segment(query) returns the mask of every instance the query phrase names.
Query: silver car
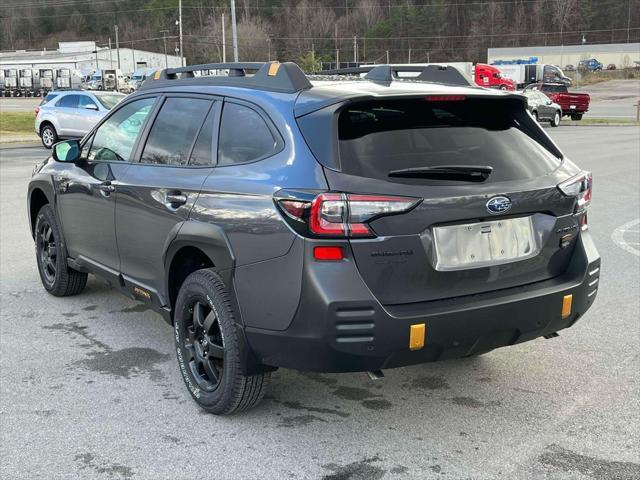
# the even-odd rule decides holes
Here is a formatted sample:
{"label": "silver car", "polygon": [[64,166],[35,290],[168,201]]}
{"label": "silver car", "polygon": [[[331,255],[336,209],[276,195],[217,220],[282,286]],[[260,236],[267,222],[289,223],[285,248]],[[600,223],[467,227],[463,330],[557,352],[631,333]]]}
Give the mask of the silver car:
{"label": "silver car", "polygon": [[66,92],[56,92],[56,97],[36,108],[35,132],[40,136],[42,143],[46,148],[51,148],[59,139],[80,138],[86,134],[118,103],[126,96],[122,94],[113,92],[64,91]]}

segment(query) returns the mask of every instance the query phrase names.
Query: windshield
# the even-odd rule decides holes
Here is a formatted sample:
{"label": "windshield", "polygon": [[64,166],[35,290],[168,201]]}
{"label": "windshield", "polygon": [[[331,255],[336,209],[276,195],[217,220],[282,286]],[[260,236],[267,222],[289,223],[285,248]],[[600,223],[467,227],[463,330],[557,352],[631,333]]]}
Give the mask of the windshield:
{"label": "windshield", "polygon": [[107,109],[110,110],[121,101],[124,97],[124,95],[96,95],[96,97],[101,104]]}
{"label": "windshield", "polygon": [[143,78],[142,75],[134,75],[130,78],[135,81],[136,80],[141,80]]}
{"label": "windshield", "polygon": [[424,179],[400,180],[389,178],[389,171],[402,169],[454,165],[491,166],[493,170],[488,182],[505,181],[542,176],[557,168],[561,161],[534,139],[520,104],[477,98],[454,101],[427,101],[420,99],[373,101],[364,102],[347,107],[340,114],[338,124],[340,166],[344,173],[393,181],[428,182]]}

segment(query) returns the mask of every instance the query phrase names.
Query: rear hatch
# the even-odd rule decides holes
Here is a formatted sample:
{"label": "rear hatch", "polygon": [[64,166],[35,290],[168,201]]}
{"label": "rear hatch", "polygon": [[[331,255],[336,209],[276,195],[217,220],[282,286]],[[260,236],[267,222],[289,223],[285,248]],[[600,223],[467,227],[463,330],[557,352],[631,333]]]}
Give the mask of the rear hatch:
{"label": "rear hatch", "polygon": [[[577,172],[571,162],[563,162],[561,153],[526,112],[522,98],[517,96],[490,97],[441,96],[360,100],[329,107],[298,119],[302,132],[316,156],[325,166],[325,173],[331,192],[416,198],[410,210],[372,219],[367,223],[376,238],[349,239],[353,255],[362,278],[381,303],[387,305],[438,300],[514,287],[553,278],[566,271],[575,241],[560,243],[561,231],[578,233],[572,215],[574,200],[562,194],[556,185]],[[322,131],[333,132],[334,145],[320,142]]]}

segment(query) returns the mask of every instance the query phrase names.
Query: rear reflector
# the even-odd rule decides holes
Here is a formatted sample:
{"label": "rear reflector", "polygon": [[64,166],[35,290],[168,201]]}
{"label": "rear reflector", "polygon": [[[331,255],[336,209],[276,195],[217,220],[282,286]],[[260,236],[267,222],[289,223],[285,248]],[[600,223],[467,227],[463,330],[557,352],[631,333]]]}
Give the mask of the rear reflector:
{"label": "rear reflector", "polygon": [[418,350],[423,348],[424,346],[426,327],[424,323],[420,324],[414,324],[410,326],[410,330],[409,349],[413,351],[414,350]]}
{"label": "rear reflector", "polygon": [[344,259],[344,253],[342,247],[338,246],[315,246],[314,249],[314,259],[322,261],[338,261]]}
{"label": "rear reflector", "polygon": [[571,294],[563,296],[563,301],[561,314],[563,320],[567,318],[571,315],[572,303],[572,294]]}

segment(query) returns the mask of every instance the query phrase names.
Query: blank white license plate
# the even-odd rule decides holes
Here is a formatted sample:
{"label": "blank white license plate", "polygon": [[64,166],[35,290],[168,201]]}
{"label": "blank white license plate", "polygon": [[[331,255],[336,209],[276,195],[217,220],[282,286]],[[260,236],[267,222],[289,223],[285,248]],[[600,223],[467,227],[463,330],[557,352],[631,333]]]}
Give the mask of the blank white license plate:
{"label": "blank white license plate", "polygon": [[570,109],[576,109],[576,105],[570,105]]}
{"label": "blank white license plate", "polygon": [[434,227],[433,234],[436,260],[435,269],[441,271],[457,270],[483,267],[502,264],[518,261],[534,257],[541,251],[537,241],[531,217],[521,217],[476,223]]}

